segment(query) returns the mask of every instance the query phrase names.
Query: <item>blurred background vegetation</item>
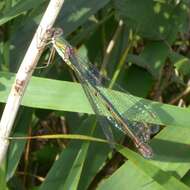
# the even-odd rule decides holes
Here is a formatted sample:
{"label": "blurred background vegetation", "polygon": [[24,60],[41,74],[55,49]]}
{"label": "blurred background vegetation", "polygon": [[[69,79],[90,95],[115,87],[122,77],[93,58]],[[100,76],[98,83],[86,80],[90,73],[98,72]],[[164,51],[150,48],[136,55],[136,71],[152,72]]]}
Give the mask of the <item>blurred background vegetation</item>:
{"label": "blurred background vegetation", "polygon": [[[134,95],[160,102],[159,107],[164,109],[166,113],[160,113],[155,108],[155,112],[164,119],[159,123],[165,127],[150,141],[156,155],[153,161],[146,161],[136,155],[132,158],[125,158],[118,153],[112,151],[109,146],[95,142],[91,143],[78,140],[54,139],[12,141],[9,150],[6,167],[1,169],[0,176],[0,187],[12,189],[38,189],[42,190],[53,189],[135,189],[188,189],[190,182],[189,126],[190,121],[188,109],[179,108],[188,106],[190,100],[189,91],[190,67],[189,54],[190,50],[189,15],[189,0],[83,0],[66,0],[54,26],[63,28],[65,37],[78,51],[81,55],[85,57],[100,70],[103,75],[118,83],[125,89]],[[95,125],[95,117],[85,113],[93,113],[89,104],[79,85],[73,82],[65,82],[75,80],[73,73],[62,61],[57,55],[52,64],[45,68],[35,70],[31,83],[28,87],[16,120],[12,136],[29,136],[49,134],[84,134],[104,138],[100,127]],[[49,1],[45,0],[0,0],[0,108],[1,114],[16,73]],[[47,47],[40,60],[39,66],[43,66],[48,60],[51,49]],[[130,143],[119,132],[114,130],[119,142],[131,147]],[[110,54],[105,53],[111,39],[115,42]],[[158,172],[149,174],[149,170]],[[166,104],[172,104],[177,106],[170,106]]]}

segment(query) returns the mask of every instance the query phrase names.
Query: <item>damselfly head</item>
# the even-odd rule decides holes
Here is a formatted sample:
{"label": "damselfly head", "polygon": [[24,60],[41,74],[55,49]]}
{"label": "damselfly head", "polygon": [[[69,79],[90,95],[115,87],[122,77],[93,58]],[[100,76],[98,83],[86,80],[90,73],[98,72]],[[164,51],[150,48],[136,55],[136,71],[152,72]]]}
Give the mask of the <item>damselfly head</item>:
{"label": "damselfly head", "polygon": [[48,38],[51,38],[49,39],[54,38],[61,36],[63,33],[63,29],[59,28],[51,28],[46,30],[46,34],[48,35]]}
{"label": "damselfly head", "polygon": [[54,37],[58,37],[62,35],[63,35],[63,29],[61,28],[54,28]]}

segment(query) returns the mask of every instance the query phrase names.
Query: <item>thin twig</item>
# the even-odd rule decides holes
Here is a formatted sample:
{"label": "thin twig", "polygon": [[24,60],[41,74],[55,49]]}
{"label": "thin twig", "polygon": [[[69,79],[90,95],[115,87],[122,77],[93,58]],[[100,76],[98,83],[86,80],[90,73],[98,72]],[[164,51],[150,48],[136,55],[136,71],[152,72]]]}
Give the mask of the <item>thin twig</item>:
{"label": "thin twig", "polygon": [[114,34],[114,35],[112,39],[109,43],[106,50],[103,62],[101,68],[101,70],[99,71],[104,72],[105,69],[110,57],[111,53],[111,52],[113,49],[116,41],[118,37],[123,26],[123,20],[120,20],[116,31]]}
{"label": "thin twig", "polygon": [[110,83],[109,86],[109,88],[112,88],[114,85],[120,73],[123,66],[126,62],[126,59],[128,55],[130,50],[131,50],[131,48],[133,45],[133,39],[130,40],[129,38],[129,44],[124,51],[124,52],[114,73]]}
{"label": "thin twig", "polygon": [[54,23],[59,13],[64,2],[64,0],[51,0],[43,17],[38,28],[37,29],[32,41],[27,51],[19,69],[17,73],[15,81],[13,85],[10,93],[8,97],[6,105],[0,122],[0,164],[1,166],[5,158],[9,142],[7,139],[9,136],[19,107],[23,96],[34,69],[42,53],[45,46],[45,42],[48,36],[46,31],[53,26]]}
{"label": "thin twig", "polygon": [[170,104],[174,104],[178,101],[185,96],[187,96],[190,92],[190,87],[187,87],[185,90],[176,97],[172,99],[169,103]]}

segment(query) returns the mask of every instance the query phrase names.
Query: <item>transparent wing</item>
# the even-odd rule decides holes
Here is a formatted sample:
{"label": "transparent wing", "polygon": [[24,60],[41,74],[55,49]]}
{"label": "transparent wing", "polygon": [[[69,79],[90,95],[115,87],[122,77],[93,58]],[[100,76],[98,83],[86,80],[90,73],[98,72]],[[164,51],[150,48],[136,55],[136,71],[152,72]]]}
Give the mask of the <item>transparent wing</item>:
{"label": "transparent wing", "polygon": [[84,76],[80,75],[82,74],[78,72],[76,72],[76,75],[83,88],[84,91],[92,107],[92,108],[96,115],[98,119],[104,133],[106,137],[110,143],[110,144],[113,149],[114,140],[114,136],[111,129],[110,124],[113,124],[114,120],[111,118],[109,113],[105,108],[101,101],[100,101],[98,96],[96,96],[94,90],[92,89],[90,84],[86,81]]}
{"label": "transparent wing", "polygon": [[[150,136],[150,132],[149,127],[147,127],[146,123],[138,122],[134,121],[130,121],[126,118],[123,117],[114,106],[111,101],[110,99],[106,98],[99,88],[97,87],[101,85],[101,81],[97,80],[99,78],[93,78],[87,67],[81,67],[81,63],[78,63],[78,59],[77,61],[74,55],[70,59],[73,65],[74,66],[72,66],[81,83],[90,102],[97,116],[101,116],[100,122],[102,126],[106,136],[111,142],[112,144],[112,133],[110,133],[110,128],[106,128],[110,126],[106,123],[110,123],[115,127],[119,129],[130,137],[133,141],[135,145],[138,149],[139,151],[144,157],[149,158],[153,155],[151,147],[150,147],[145,143],[149,140]],[[102,117],[103,115],[106,117]]]}
{"label": "transparent wing", "polygon": [[[104,134],[110,143],[113,149],[113,145],[115,141],[114,138],[114,137],[110,124],[113,124],[114,121],[113,120],[109,115],[109,113],[105,110],[103,105],[97,96],[93,96],[93,89],[90,88],[89,84],[85,83],[83,83],[82,86],[89,101],[92,107],[93,111],[94,111],[101,126],[104,133]],[[103,115],[104,113],[104,117]]]}
{"label": "transparent wing", "polygon": [[124,113],[122,109],[125,104],[120,98],[117,99],[118,95],[112,93],[112,91],[107,91],[105,88],[101,87],[102,83],[101,78],[98,71],[93,67],[89,68],[86,64],[82,64],[82,62],[79,63],[78,56],[76,61],[74,57],[72,61],[73,62],[75,71],[79,77],[80,78],[82,78],[82,84],[86,83],[88,87],[87,89],[85,86],[87,92],[86,94],[91,97],[91,102],[90,100],[91,105],[94,104],[93,107],[98,107],[94,111],[100,115],[105,115],[108,120],[116,127],[125,133],[126,133],[126,128],[121,122],[116,120],[110,112],[108,106],[112,110],[117,114],[121,116],[124,121],[129,129],[132,133],[132,135],[128,134],[130,136],[135,136],[143,142],[147,142],[149,140],[150,136],[150,129],[146,123],[145,122],[133,121],[129,121],[125,114]]}
{"label": "transparent wing", "polygon": [[[127,93],[127,100],[125,91],[125,96],[118,96],[118,92],[105,89],[107,82],[109,85],[109,80],[105,79],[101,76],[96,68],[90,64],[85,60],[80,58],[73,50],[71,46],[65,41],[62,42],[59,42],[60,48],[58,45],[56,48],[60,55],[63,56],[63,60],[74,70],[78,78],[81,83],[86,94],[93,109],[99,118],[104,131],[108,139],[113,142],[113,135],[109,127],[108,123],[110,123],[115,127],[127,134],[131,137],[134,143],[138,149],[145,157],[149,157],[152,155],[152,151],[150,147],[146,144],[145,144],[150,137],[150,129],[145,121],[144,122],[145,113],[148,118],[148,122],[151,123],[151,119],[156,116],[148,108],[148,107],[136,100],[131,94]],[[67,52],[61,48],[66,46]],[[67,54],[68,60],[65,57],[65,53]],[[139,117],[143,115],[142,119]],[[65,44],[62,46],[61,43]]]}
{"label": "transparent wing", "polygon": [[[105,97],[109,98],[114,106],[117,107],[119,113],[120,113],[125,117],[133,121],[137,121],[150,123],[150,124],[154,123],[154,121],[158,119],[158,117],[156,113],[154,113],[150,106],[151,105],[146,104],[139,99],[133,96],[128,92],[120,87],[118,84],[114,85],[114,90],[117,90],[117,92],[112,90],[105,89],[104,87],[108,87],[110,83],[110,79],[102,77],[94,66],[83,59],[79,56],[77,54],[77,58],[80,63],[81,61],[81,66],[83,70],[85,70],[89,77],[89,80],[93,81],[96,80],[99,85],[98,87]],[[150,127],[155,128],[156,132],[158,130],[158,126],[156,125],[150,125]],[[151,132],[155,130],[151,129]]]}

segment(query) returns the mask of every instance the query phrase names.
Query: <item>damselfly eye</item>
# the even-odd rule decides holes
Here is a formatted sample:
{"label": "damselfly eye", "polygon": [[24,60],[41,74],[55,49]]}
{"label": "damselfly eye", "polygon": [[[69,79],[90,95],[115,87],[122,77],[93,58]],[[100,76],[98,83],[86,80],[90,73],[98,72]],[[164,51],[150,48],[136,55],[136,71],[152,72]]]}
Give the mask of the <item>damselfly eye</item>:
{"label": "damselfly eye", "polygon": [[49,29],[47,29],[46,32],[48,34],[52,34],[53,32],[53,28]]}
{"label": "damselfly eye", "polygon": [[48,38],[52,38],[54,36],[55,30],[54,28],[51,28],[46,30],[46,35],[47,33]]}
{"label": "damselfly eye", "polygon": [[54,32],[54,36],[61,36],[63,33],[63,29],[59,28],[55,28]]}
{"label": "damselfly eye", "polygon": [[46,30],[46,34],[47,34],[49,38],[58,37],[62,35],[63,34],[63,30],[60,28],[51,28]]}

